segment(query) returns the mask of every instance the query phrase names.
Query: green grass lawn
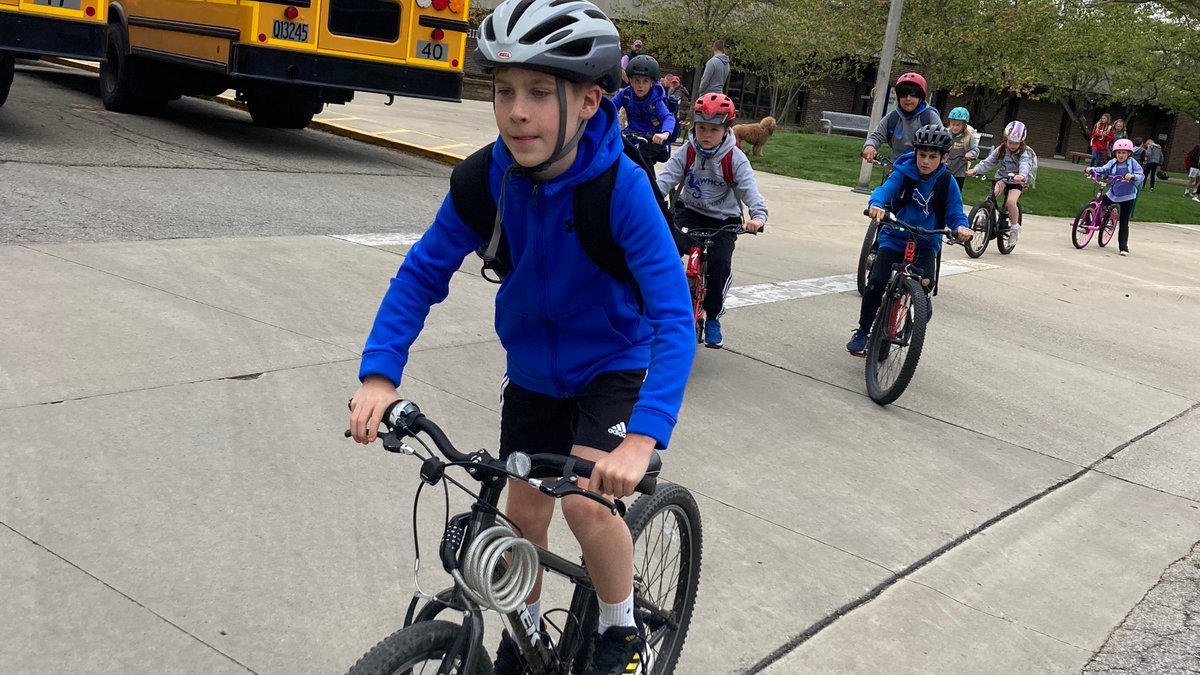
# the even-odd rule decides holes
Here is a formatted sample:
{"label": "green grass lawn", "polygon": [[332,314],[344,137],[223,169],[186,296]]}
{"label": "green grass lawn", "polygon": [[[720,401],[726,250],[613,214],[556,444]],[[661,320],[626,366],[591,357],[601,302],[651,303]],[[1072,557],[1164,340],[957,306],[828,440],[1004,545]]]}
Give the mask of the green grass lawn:
{"label": "green grass lawn", "polygon": [[[857,184],[861,161],[858,156],[863,142],[861,138],[781,131],[774,134],[764,149],[764,157],[750,157],[755,169],[772,173],[851,187]],[[1040,166],[1036,187],[1021,197],[1021,205],[1030,214],[1073,218],[1094,195],[1094,184],[1083,177],[1081,164],[1077,172]],[[1139,221],[1200,224],[1200,204],[1181,196],[1187,179],[1179,174],[1172,174],[1169,181],[1158,180],[1157,191],[1142,190],[1133,219]],[[970,179],[966,184],[964,202],[968,205],[983,201],[988,183]],[[882,170],[876,167],[871,186],[878,186],[882,178]]]}

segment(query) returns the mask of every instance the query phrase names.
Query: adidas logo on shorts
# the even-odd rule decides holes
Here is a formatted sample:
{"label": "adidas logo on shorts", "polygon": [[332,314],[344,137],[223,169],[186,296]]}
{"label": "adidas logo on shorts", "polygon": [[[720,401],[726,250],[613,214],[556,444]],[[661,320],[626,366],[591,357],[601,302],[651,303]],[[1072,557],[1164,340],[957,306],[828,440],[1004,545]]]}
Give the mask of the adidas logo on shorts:
{"label": "adidas logo on shorts", "polygon": [[623,421],[613,426],[608,429],[609,433],[622,438],[626,438],[626,425]]}

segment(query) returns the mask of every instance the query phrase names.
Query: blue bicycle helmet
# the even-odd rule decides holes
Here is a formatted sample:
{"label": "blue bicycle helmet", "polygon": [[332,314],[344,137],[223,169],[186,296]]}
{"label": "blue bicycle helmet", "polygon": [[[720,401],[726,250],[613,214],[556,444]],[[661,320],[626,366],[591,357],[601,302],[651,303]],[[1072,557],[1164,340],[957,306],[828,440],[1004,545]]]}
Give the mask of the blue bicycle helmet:
{"label": "blue bicycle helmet", "polygon": [[948,120],[967,122],[970,122],[970,115],[968,110],[963,107],[956,107],[950,111],[948,115]]}

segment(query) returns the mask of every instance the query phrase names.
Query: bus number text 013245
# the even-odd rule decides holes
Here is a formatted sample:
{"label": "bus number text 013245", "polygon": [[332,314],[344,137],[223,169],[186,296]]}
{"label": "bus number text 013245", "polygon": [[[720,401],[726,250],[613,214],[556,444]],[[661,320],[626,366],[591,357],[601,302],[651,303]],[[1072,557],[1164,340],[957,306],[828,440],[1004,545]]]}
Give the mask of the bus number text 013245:
{"label": "bus number text 013245", "polygon": [[274,39],[286,40],[300,42],[307,42],[309,35],[308,25],[303,23],[278,20],[274,20],[272,30],[272,35]]}

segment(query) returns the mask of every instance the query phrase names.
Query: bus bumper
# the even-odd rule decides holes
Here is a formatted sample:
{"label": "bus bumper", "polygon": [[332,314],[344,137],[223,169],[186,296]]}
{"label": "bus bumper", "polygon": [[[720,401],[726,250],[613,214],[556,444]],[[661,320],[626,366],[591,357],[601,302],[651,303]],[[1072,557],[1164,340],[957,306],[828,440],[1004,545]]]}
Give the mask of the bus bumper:
{"label": "bus bumper", "polygon": [[457,102],[461,100],[463,76],[461,72],[432,70],[401,65],[349,59],[238,44],[233,47],[231,76],[293,86],[351,90]]}
{"label": "bus bumper", "polygon": [[0,49],[23,54],[42,56],[55,56],[88,60],[105,61],[108,25],[101,23],[76,21],[0,11]]}

